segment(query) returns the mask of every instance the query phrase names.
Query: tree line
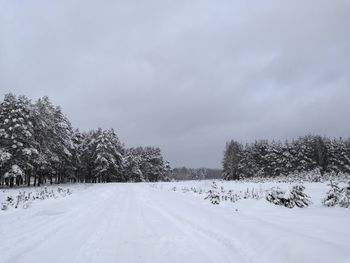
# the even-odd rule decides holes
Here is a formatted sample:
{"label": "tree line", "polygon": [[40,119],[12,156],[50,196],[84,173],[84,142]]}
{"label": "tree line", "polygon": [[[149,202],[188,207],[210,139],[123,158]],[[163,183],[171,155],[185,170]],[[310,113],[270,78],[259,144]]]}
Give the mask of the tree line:
{"label": "tree line", "polygon": [[100,128],[85,132],[73,128],[69,120],[62,112],[61,108],[52,104],[47,96],[33,102],[25,96],[17,96],[13,94],[6,94],[0,105],[0,185],[12,186],[17,185],[39,186],[44,183],[55,183],[78,182],[92,183],[101,182],[135,182],[167,180],[170,169],[170,165],[162,156],[160,148],[153,147],[146,147],[126,148],[121,142],[113,129],[104,130]]}
{"label": "tree line", "polygon": [[226,143],[226,148],[224,152],[223,165],[223,178],[227,180],[237,180],[242,178],[257,177],[274,177],[317,170],[321,176],[325,173],[332,173],[336,174],[343,173],[350,173],[350,139],[324,137],[310,134],[291,141],[286,140],[285,142],[275,141],[261,140],[251,143],[243,144],[233,140]]}
{"label": "tree line", "polygon": [[177,167],[177,168],[172,169],[170,173],[170,179],[178,181],[187,180],[196,180],[217,179],[221,179],[222,173],[223,172],[219,169],[201,168],[199,168],[198,168]]}

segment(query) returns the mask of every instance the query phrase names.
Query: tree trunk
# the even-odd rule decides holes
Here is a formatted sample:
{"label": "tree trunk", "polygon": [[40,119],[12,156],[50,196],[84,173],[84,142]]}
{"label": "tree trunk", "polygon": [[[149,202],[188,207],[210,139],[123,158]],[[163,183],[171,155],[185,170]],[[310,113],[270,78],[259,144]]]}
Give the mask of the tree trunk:
{"label": "tree trunk", "polygon": [[41,183],[41,174],[39,174],[38,176],[37,183],[38,188],[39,187]]}
{"label": "tree trunk", "polygon": [[12,176],[10,179],[10,187],[12,188],[14,185],[14,179]]}
{"label": "tree trunk", "polygon": [[30,187],[31,173],[31,171],[28,171],[27,179],[27,183],[26,181],[28,187]]}

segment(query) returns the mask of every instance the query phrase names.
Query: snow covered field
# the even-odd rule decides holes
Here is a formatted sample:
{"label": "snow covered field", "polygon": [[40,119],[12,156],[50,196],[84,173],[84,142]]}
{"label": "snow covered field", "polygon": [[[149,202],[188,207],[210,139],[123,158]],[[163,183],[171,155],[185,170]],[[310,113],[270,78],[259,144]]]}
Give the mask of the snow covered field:
{"label": "snow covered field", "polygon": [[[19,208],[0,211],[0,263],[44,263],[129,262],[217,262],[279,262],[318,262],[350,262],[350,209],[336,207],[330,208],[322,206],[321,201],[328,189],[328,185],[321,183],[305,183],[306,193],[310,195],[313,203],[310,207],[289,209],[268,203],[264,198],[259,200],[243,199],[235,203],[225,202],[215,205],[204,199],[205,195],[191,192],[184,192],[180,189],[194,187],[208,191],[212,181],[161,183],[73,185],[65,186],[72,190],[72,194],[63,198],[40,200],[35,200],[28,209]],[[218,183],[219,187],[222,183],[225,188],[243,192],[248,188],[253,188],[262,192],[277,184],[267,183],[260,184],[256,183],[245,184],[232,182]],[[19,190],[0,190],[0,203],[4,201],[8,195],[17,193]],[[279,183],[280,188],[288,188],[288,184]],[[175,185],[177,191],[172,190]]]}

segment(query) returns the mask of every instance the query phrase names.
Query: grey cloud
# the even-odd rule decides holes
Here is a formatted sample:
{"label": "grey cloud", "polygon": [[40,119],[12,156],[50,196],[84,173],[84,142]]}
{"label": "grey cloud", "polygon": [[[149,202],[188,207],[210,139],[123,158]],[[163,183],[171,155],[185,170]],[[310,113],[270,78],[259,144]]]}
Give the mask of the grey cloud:
{"label": "grey cloud", "polygon": [[350,126],[346,120],[350,111],[350,4],[347,0],[333,1],[228,1],[119,1],[69,0],[53,1],[35,0],[31,1],[1,0],[0,5],[0,93],[14,92],[36,98],[47,94],[54,103],[60,105],[77,128],[88,129],[98,127],[114,127],[127,145],[159,145],[172,165],[219,167],[225,142],[232,138],[243,142],[261,138],[280,139],[296,137],[310,132],[333,136],[350,136]]}

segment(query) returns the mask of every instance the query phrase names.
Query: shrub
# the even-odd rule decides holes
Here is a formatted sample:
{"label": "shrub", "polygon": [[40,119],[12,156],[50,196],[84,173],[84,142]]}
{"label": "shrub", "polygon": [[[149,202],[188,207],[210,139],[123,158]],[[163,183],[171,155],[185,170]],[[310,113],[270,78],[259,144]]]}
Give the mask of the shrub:
{"label": "shrub", "polygon": [[338,184],[331,181],[330,185],[331,189],[328,192],[326,198],[323,199],[322,202],[324,205],[329,207],[338,206],[348,208],[350,208],[350,181],[348,186],[341,188],[340,188]]}
{"label": "shrub", "polygon": [[272,188],[267,194],[266,196],[266,200],[276,205],[292,208],[296,206],[301,208],[309,206],[311,203],[310,198],[305,192],[304,194],[305,187],[302,185],[296,185],[292,187],[292,189],[288,192],[287,192],[277,187]]}

